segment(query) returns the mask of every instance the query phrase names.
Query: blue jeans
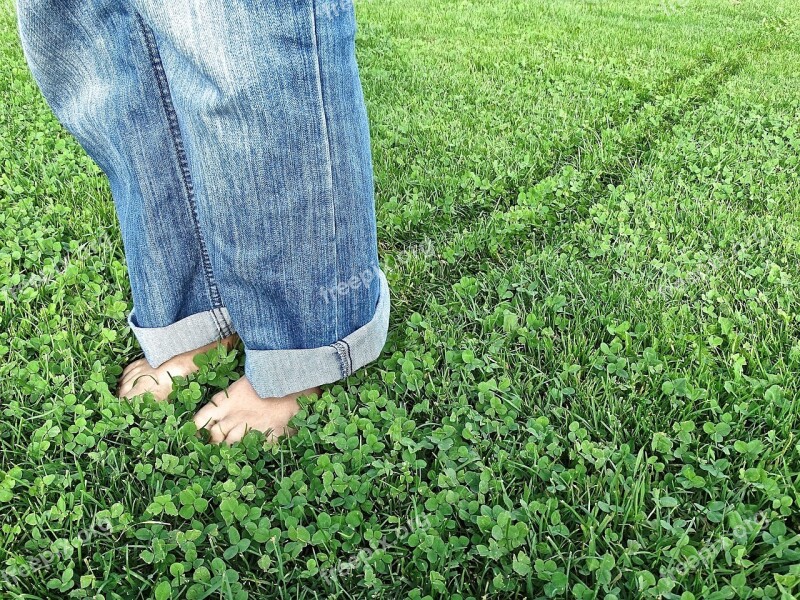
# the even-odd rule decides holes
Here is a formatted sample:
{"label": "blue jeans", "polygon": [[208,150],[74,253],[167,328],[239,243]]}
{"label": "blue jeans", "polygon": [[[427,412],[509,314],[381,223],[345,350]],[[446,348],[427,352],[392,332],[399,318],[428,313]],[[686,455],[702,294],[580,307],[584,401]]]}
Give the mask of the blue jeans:
{"label": "blue jeans", "polygon": [[351,0],[17,0],[19,28],[26,59],[43,94],[56,116],[107,174],[122,234],[134,299],[128,322],[151,366],[237,332],[245,345],[245,374],[260,397],[277,397],[339,380],[377,358],[386,340],[390,303],[387,282],[378,265],[372,169],[368,123],[354,51],[355,19]]}

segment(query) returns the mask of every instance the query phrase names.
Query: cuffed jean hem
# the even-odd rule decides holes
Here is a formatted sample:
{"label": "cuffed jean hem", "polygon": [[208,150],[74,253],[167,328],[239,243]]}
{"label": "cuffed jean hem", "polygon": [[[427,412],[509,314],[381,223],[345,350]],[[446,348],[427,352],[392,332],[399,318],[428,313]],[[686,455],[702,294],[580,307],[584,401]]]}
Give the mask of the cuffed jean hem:
{"label": "cuffed jean hem", "polygon": [[235,332],[227,308],[221,307],[210,310],[193,314],[167,326],[148,328],[136,326],[134,322],[134,309],[129,313],[127,320],[131,329],[144,352],[147,361],[151,367],[156,368],[174,356],[196,349],[231,335]]}
{"label": "cuffed jean hem", "polygon": [[378,358],[385,344],[388,331],[390,307],[389,287],[383,272],[379,270],[380,294],[373,317],[369,322],[346,337],[328,346],[306,349],[266,350],[246,350],[245,374],[258,395],[263,398],[276,398],[343,379]]}

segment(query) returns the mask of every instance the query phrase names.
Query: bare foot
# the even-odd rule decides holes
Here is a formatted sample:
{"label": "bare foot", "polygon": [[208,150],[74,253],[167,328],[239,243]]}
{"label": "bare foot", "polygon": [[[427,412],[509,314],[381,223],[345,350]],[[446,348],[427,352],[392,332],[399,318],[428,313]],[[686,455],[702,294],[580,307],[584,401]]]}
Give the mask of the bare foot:
{"label": "bare foot", "polygon": [[233,348],[239,341],[238,335],[234,334],[227,337],[194,350],[180,354],[168,360],[156,368],[151,367],[145,358],[138,359],[126,366],[121,375],[118,386],[118,396],[122,399],[128,399],[148,392],[152,393],[157,401],[166,400],[173,388],[172,378],[178,376],[186,377],[200,369],[193,361],[194,356],[208,351],[216,347],[219,342],[228,349]]}
{"label": "bare foot", "polygon": [[210,433],[210,442],[215,443],[225,442],[231,444],[242,439],[249,430],[254,429],[265,433],[268,440],[273,441],[283,435],[291,435],[296,432],[288,427],[288,421],[301,409],[296,399],[312,394],[321,395],[321,388],[313,388],[279,398],[260,398],[245,376],[230,385],[228,389],[215,395],[193,418],[198,429],[206,428]]}

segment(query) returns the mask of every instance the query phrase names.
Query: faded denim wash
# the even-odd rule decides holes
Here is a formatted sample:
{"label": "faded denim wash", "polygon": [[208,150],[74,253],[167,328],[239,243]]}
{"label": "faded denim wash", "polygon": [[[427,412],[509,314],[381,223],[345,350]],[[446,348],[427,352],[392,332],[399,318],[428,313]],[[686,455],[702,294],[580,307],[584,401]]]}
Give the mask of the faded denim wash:
{"label": "faded denim wash", "polygon": [[276,397],[338,380],[377,358],[386,340],[390,303],[387,282],[378,265],[372,170],[368,123],[354,50],[355,21],[352,0],[17,0],[18,22],[25,56],[38,85],[58,118],[108,176],[123,238],[134,303],[127,320],[152,366],[236,332],[246,345],[246,375],[261,397]]}

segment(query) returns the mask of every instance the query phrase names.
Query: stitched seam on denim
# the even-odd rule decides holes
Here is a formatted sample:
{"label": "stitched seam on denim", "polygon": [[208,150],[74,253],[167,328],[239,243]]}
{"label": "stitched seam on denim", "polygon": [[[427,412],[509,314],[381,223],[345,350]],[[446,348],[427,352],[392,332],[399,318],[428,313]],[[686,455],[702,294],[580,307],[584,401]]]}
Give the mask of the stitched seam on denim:
{"label": "stitched seam on denim", "polygon": [[225,327],[224,320],[220,318],[222,317],[217,308],[212,308],[210,312],[218,326],[218,331],[220,338],[225,337]]}
{"label": "stitched seam on denim", "polygon": [[216,308],[212,308],[210,312],[212,316],[217,324],[218,331],[220,338],[225,337],[225,330],[226,328],[224,320],[220,311]]}
{"label": "stitched seam on denim", "polygon": [[343,379],[351,374],[351,366],[348,359],[349,359],[347,352],[342,341],[340,340],[331,345],[336,350],[339,360],[339,364],[342,377]]}
{"label": "stitched seam on denim", "polygon": [[[319,50],[316,11],[316,0],[310,0],[310,11],[312,31],[312,47],[314,56],[317,91],[320,103],[320,112],[321,124],[326,141],[326,156],[327,182],[333,217],[333,259],[335,270],[334,280],[338,286],[339,270],[337,249],[336,212],[333,176],[332,146],[325,107],[325,97],[323,89],[321,56]],[[339,305],[338,298],[334,297],[335,328],[334,337],[339,339]]]}
{"label": "stitched seam on denim", "polygon": [[351,348],[349,344],[346,340],[342,339],[341,342],[345,345],[346,349],[347,356],[348,362],[348,375],[352,374],[353,370],[353,364],[352,357]]}
{"label": "stitched seam on denim", "polygon": [[233,332],[232,324],[228,318],[226,317],[221,308],[219,309],[213,309],[218,312],[218,320],[222,323],[221,336],[226,337],[230,336]]}
{"label": "stitched seam on denim", "polygon": [[221,334],[223,338],[231,335],[230,326],[227,320],[223,315],[221,310],[219,310],[220,316],[221,321],[223,326]]}
{"label": "stitched seam on denim", "polygon": [[191,177],[178,123],[163,65],[153,34],[137,11],[136,17],[144,39],[152,69],[157,83],[159,95],[168,123],[168,129],[178,161],[186,198],[188,202],[197,240],[200,247],[201,259],[209,298],[212,308],[211,314],[222,337],[222,327],[213,309],[221,307],[222,303],[213,274],[205,242],[200,229]]}

